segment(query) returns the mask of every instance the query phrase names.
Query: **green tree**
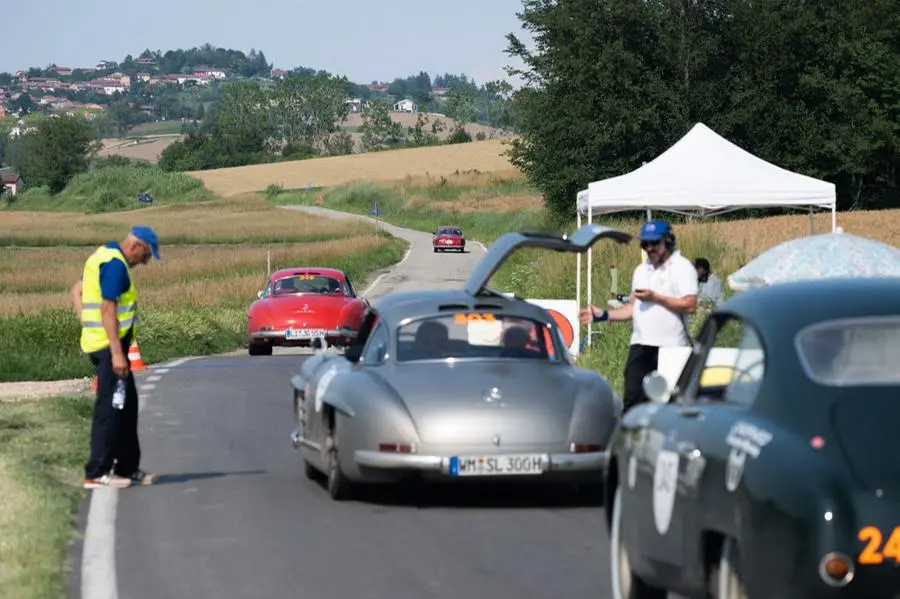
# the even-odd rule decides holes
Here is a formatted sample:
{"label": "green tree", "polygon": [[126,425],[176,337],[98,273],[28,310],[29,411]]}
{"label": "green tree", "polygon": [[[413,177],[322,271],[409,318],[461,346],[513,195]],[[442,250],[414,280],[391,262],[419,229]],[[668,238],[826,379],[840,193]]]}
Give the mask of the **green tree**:
{"label": "green tree", "polygon": [[80,116],[55,116],[43,120],[37,125],[36,130],[24,135],[23,162],[22,174],[29,186],[48,186],[54,194],[63,189],[74,175],[87,171],[91,160],[100,145],[94,134],[92,126],[87,120]]}
{"label": "green tree", "polygon": [[399,145],[404,140],[400,123],[393,121],[390,115],[390,107],[387,101],[380,99],[372,99],[361,113],[363,123],[359,130],[362,135],[362,145],[364,150],[371,151]]}
{"label": "green tree", "polygon": [[288,146],[313,148],[319,151],[327,151],[329,144],[334,144],[332,137],[340,131],[340,124],[345,121],[348,114],[348,108],[345,102],[350,92],[350,86],[346,78],[333,77],[324,73],[319,73],[313,76],[288,77],[278,82],[273,93],[273,117],[278,135]]}
{"label": "green tree", "polygon": [[236,157],[265,151],[271,141],[273,130],[269,118],[270,95],[254,82],[240,81],[224,85],[212,119],[212,135],[225,152]]}

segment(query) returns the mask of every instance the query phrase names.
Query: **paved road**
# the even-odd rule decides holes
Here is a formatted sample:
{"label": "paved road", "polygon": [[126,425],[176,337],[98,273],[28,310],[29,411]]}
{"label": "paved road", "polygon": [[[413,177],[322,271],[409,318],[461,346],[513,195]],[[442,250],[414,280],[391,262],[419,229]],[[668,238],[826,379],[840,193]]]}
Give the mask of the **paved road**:
{"label": "paved road", "polygon": [[[291,416],[289,379],[306,357],[298,355],[255,357],[237,355],[193,359],[154,375],[141,415],[144,465],[163,474],[157,486],[119,491],[115,536],[118,598],[127,599],[254,597],[329,599],[507,599],[555,599],[559,597],[608,597],[607,538],[599,506],[577,506],[577,498],[559,491],[525,487],[514,491],[433,489],[411,493],[373,491],[358,501],[332,502],[320,484],[305,478],[298,453],[290,447]],[[391,232],[412,242],[411,254],[394,272],[383,277],[368,297],[374,298],[390,290],[459,285],[482,252],[476,247],[471,254],[432,254],[429,235],[390,227]]]}

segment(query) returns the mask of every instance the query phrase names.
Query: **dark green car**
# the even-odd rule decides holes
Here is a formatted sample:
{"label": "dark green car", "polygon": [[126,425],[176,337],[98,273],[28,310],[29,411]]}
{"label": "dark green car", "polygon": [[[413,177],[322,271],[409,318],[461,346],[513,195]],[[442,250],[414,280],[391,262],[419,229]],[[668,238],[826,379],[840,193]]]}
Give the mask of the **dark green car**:
{"label": "dark green car", "polygon": [[684,367],[669,379],[656,372],[645,378],[644,390],[653,403],[638,405],[625,414],[613,437],[606,474],[607,522],[610,528],[612,597],[626,599],[663,599],[668,591],[689,597],[727,599],[900,598],[900,398],[900,279],[856,279],[784,284],[742,293],[722,305],[705,323],[693,350],[687,349]]}

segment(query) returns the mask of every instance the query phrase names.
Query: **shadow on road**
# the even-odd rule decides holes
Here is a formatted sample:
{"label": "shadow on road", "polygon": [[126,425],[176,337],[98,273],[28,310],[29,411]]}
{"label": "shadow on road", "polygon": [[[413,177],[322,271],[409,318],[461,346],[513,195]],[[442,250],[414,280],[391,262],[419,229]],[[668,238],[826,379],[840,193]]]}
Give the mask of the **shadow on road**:
{"label": "shadow on road", "polygon": [[[411,483],[395,485],[363,485],[355,487],[352,501],[385,506],[406,506],[419,508],[502,509],[568,508],[603,507],[603,488],[599,485],[588,485],[579,487],[563,484],[558,485],[519,483],[473,483],[469,484]],[[325,493],[324,481],[319,481]]]}
{"label": "shadow on road", "polygon": [[200,480],[234,476],[254,474],[264,474],[266,470],[243,470],[245,471],[224,472],[220,471],[187,473],[175,474],[159,474],[157,480],[156,485],[177,483]]}

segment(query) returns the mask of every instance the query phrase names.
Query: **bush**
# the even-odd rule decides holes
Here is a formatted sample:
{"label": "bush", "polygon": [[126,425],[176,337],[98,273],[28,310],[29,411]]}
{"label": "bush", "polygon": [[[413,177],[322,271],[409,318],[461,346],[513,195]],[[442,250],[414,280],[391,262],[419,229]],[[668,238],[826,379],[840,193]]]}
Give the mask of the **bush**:
{"label": "bush", "polygon": [[[80,325],[72,310],[54,310],[35,314],[0,318],[0,381],[49,380],[92,376],[93,368],[88,357],[80,351]],[[229,351],[246,344],[246,314],[243,308],[229,308],[191,307],[190,308],[143,310],[137,336],[143,360],[148,364],[182,356],[200,355]]]}

